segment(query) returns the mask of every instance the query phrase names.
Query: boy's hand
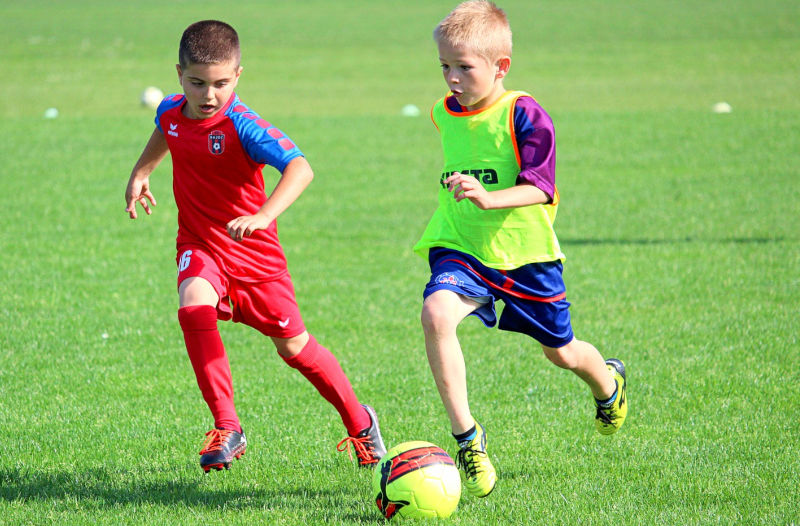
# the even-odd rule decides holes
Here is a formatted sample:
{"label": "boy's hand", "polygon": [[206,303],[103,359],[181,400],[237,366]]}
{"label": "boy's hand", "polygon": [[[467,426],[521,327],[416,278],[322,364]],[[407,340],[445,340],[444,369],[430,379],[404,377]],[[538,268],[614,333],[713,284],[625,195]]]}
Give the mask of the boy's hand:
{"label": "boy's hand", "polygon": [[458,172],[455,172],[451,175],[443,182],[448,185],[448,191],[452,192],[457,202],[468,199],[474,203],[479,208],[483,210],[491,208],[492,200],[489,193],[475,177],[469,175],[465,175]]}
{"label": "boy's hand", "polygon": [[141,180],[132,177],[129,182],[126,191],[125,198],[127,205],[125,211],[128,212],[131,219],[137,219],[136,206],[137,200],[148,215],[152,213],[150,205],[156,206],[156,201],[149,188],[149,178],[145,178]]}
{"label": "boy's hand", "polygon": [[230,221],[226,226],[228,232],[232,239],[236,241],[242,241],[245,236],[249,236],[256,230],[267,228],[272,221],[264,215],[257,213],[258,214],[247,216],[242,216]]}

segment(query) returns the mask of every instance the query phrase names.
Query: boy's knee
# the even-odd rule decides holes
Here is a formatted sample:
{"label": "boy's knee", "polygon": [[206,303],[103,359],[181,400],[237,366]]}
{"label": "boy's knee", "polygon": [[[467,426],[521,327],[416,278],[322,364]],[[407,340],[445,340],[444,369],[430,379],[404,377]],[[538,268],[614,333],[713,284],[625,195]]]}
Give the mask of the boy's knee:
{"label": "boy's knee", "polygon": [[578,364],[578,358],[577,354],[569,344],[558,349],[541,345],[545,355],[552,363],[561,368],[571,370],[576,368]]}
{"label": "boy's knee", "polygon": [[272,340],[279,355],[285,359],[294,357],[301,353],[309,342],[311,338],[309,334],[305,331],[297,336],[290,338],[281,338],[273,337]]}
{"label": "boy's knee", "polygon": [[205,305],[216,306],[219,301],[219,296],[211,283],[203,277],[189,277],[182,281],[179,286],[179,301],[181,307],[200,305]]}
{"label": "boy's knee", "polygon": [[426,334],[431,334],[448,330],[458,324],[453,322],[452,318],[445,309],[435,301],[426,301],[423,305],[421,316],[421,321],[423,329]]}
{"label": "boy's knee", "polygon": [[420,319],[423,329],[425,333],[429,333],[434,331],[437,324],[437,312],[433,309],[427,303],[423,305],[421,313]]}

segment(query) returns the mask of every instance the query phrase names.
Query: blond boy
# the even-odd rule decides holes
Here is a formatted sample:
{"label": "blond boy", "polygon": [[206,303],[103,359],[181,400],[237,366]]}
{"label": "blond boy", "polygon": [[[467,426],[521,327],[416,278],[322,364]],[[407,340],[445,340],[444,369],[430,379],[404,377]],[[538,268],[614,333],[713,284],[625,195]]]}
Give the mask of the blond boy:
{"label": "blond boy", "polygon": [[459,323],[469,315],[477,316],[488,328],[498,323],[494,302],[501,299],[505,304],[498,329],[524,333],[538,341],[548,359],[561,368],[570,370],[587,383],[595,399],[596,427],[602,435],[617,432],[627,414],[625,365],[618,359],[605,360],[592,344],[574,338],[562,274],[563,255],[553,228],[559,198],[555,183],[555,140],[552,119],[528,93],[506,90],[503,83],[511,64],[512,34],[505,13],[491,2],[477,0],[461,3],[435,29],[434,36],[449,93],[435,104],[430,115],[442,138],[444,165],[439,182],[438,207],[414,250],[428,259],[432,274],[425,290],[421,318],[429,363],[459,448],[456,461],[465,473],[468,492],[484,498],[495,488],[497,474],[487,454],[487,431],[472,416],[468,402],[465,363],[456,331]]}

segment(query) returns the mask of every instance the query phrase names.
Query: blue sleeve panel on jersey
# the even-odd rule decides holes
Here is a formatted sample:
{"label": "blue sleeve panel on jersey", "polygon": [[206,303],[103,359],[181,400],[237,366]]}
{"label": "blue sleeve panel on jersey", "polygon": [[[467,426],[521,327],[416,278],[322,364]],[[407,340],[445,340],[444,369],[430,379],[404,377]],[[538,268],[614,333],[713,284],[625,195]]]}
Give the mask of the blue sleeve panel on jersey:
{"label": "blue sleeve panel on jersey", "polygon": [[238,96],[226,113],[233,123],[243,147],[249,156],[257,163],[274,166],[281,174],[292,159],[303,156],[301,150],[279,129],[263,119],[248,107],[239,101]]}
{"label": "blue sleeve panel on jersey", "polygon": [[163,129],[161,128],[160,121],[161,115],[166,111],[180,105],[184,100],[184,95],[178,93],[174,94],[171,94],[165,97],[159,105],[156,111],[155,124],[158,129],[163,133]]}
{"label": "blue sleeve panel on jersey", "polygon": [[514,131],[516,135],[517,144],[522,144],[535,130],[533,122],[528,116],[522,104],[516,104],[514,110]]}

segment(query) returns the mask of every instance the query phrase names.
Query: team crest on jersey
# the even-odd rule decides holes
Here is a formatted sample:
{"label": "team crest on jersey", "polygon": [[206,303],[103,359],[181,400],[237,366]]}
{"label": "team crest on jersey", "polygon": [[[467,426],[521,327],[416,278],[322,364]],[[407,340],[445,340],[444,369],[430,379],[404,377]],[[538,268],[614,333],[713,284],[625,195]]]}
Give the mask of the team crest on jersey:
{"label": "team crest on jersey", "polygon": [[222,131],[214,130],[209,134],[208,139],[208,146],[209,150],[212,154],[219,155],[223,153],[225,148],[225,135]]}

